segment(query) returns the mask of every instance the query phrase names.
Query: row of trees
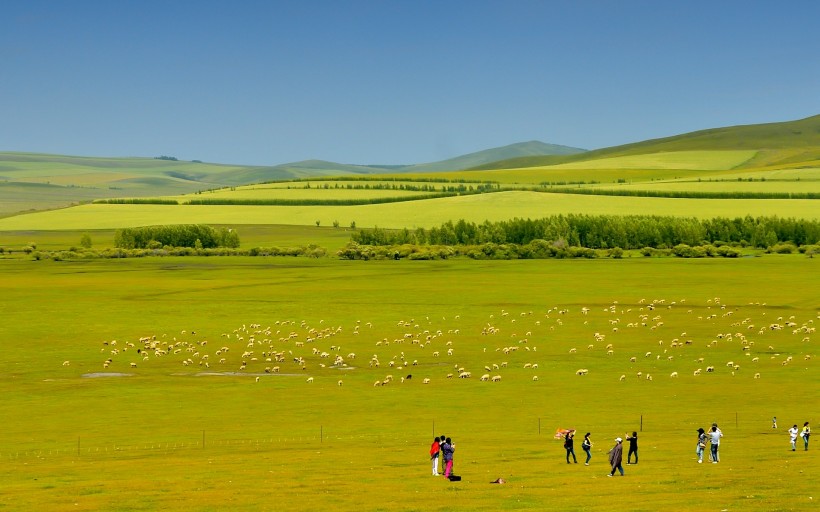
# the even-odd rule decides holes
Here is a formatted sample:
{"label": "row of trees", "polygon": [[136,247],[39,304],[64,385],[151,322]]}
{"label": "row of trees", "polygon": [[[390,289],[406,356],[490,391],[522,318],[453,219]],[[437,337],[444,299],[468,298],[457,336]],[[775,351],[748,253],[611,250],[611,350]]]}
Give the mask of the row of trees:
{"label": "row of trees", "polygon": [[475,223],[460,220],[456,222],[448,221],[440,226],[429,229],[420,228],[413,230],[362,229],[351,234],[352,241],[363,245],[384,246],[410,244],[417,245],[481,245],[487,243],[525,245],[535,240],[564,241],[570,246],[600,249],[619,247],[623,249],[670,248],[680,244],[695,246],[709,244],[718,246],[728,244],[766,248],[781,242],[790,242],[798,246],[820,243],[820,222],[805,219],[783,218],[774,216],[700,219],[665,216],[622,216],[569,214],[536,219],[515,219],[507,221]]}
{"label": "row of trees", "polygon": [[820,193],[810,192],[761,192],[725,191],[691,191],[616,189],[561,187],[553,187],[542,191],[553,193],[589,195],[623,196],[630,197],[678,198],[699,199],[820,199]]}
{"label": "row of trees", "polygon": [[119,229],[115,233],[114,241],[115,247],[125,249],[156,249],[164,247],[184,247],[200,249],[204,249],[221,247],[238,248],[240,243],[238,233],[232,229],[211,227],[206,225],[162,225]]}

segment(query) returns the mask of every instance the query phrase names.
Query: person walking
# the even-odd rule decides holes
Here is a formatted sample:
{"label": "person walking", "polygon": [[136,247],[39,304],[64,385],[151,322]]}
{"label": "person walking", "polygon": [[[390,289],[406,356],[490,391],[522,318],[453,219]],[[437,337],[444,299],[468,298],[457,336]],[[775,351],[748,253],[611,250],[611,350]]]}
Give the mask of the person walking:
{"label": "person walking", "polygon": [[810,434],[811,432],[809,425],[809,421],[805,422],[802,430],[800,435],[803,437],[804,445],[804,451],[808,450]]}
{"label": "person walking", "polygon": [[614,447],[609,451],[609,461],[612,469],[608,476],[612,478],[617,468],[622,476],[624,476],[624,470],[622,466],[622,454],[623,448],[622,443],[623,439],[619,437],[615,439],[616,443]]}
{"label": "person walking", "polygon": [[723,436],[722,432],[714,423],[709,433],[711,456],[712,463],[719,463],[719,450],[720,440]]}
{"label": "person walking", "polygon": [[440,450],[440,445],[439,438],[435,437],[430,449],[430,453],[432,464],[432,476],[438,476],[438,465]]}
{"label": "person walking", "polygon": [[696,453],[698,457],[698,463],[703,463],[703,454],[706,447],[707,436],[703,428],[700,428],[697,430],[698,434],[698,438],[697,442]]}
{"label": "person walking", "polygon": [[446,437],[444,444],[441,445],[441,450],[443,455],[443,459],[445,464],[445,468],[444,477],[449,479],[452,474],[453,461],[454,455],[455,446],[450,437]]}
{"label": "person walking", "polygon": [[638,437],[637,432],[633,431],[632,436],[626,435],[626,439],[630,444],[628,453],[627,462],[628,465],[631,464],[631,457],[634,453],[635,459],[635,464],[639,463],[638,462]]}
{"label": "person walking", "polygon": [[570,461],[569,458],[571,454],[572,455],[574,462],[577,463],[577,459],[575,455],[574,448],[574,431],[570,431],[566,433],[564,443],[564,447],[566,450],[566,461],[569,465]]}
{"label": "person walking", "polygon": [[792,452],[796,450],[796,442],[798,435],[799,431],[797,425],[795,424],[794,423],[793,427],[788,430],[789,436],[790,434],[790,440]]}
{"label": "person walking", "polygon": [[587,457],[585,463],[587,467],[591,458],[591,451],[592,443],[590,439],[590,434],[588,431],[585,435],[581,446],[585,453]]}

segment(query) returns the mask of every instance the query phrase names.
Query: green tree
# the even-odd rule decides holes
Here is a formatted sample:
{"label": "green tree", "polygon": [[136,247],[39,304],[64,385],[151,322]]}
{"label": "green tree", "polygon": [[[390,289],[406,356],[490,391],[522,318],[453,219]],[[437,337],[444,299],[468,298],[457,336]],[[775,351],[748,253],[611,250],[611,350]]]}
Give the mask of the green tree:
{"label": "green tree", "polygon": [[86,249],[90,249],[92,246],[92,241],[90,236],[88,233],[84,233],[81,237],[80,242],[80,246]]}

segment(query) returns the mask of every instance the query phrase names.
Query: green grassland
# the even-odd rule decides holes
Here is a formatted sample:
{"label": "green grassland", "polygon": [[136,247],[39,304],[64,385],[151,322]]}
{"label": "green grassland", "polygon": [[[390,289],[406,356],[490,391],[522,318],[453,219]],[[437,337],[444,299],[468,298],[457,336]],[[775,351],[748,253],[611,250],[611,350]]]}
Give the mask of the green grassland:
{"label": "green grassland", "polygon": [[552,168],[561,169],[646,169],[650,170],[669,169],[692,170],[723,170],[736,168],[756,155],[756,151],[751,150],[717,151],[702,150],[704,151],[685,151],[643,154],[603,158],[582,162],[575,162],[556,165]]}
{"label": "green grassland", "polygon": [[[791,453],[785,431],[792,423],[819,422],[811,400],[820,390],[815,326],[820,320],[820,277],[815,259],[793,255],[731,260],[627,259],[623,260],[372,262],[273,258],[180,258],[73,261],[0,260],[0,294],[5,318],[0,330],[4,353],[0,367],[0,414],[5,421],[0,442],[0,508],[64,510],[544,510],[612,510],[613,499],[632,510],[811,510],[817,489],[810,472],[820,463],[817,447]],[[606,453],[614,437],[639,430],[641,464],[626,467],[626,477],[607,479]],[[427,452],[433,433],[454,437],[459,484],[430,476]],[[556,428],[590,430],[594,444],[591,466],[566,464]],[[717,421],[725,433],[720,464],[695,463],[695,429]],[[473,374],[470,379],[446,378],[461,367]],[[501,376],[500,382],[481,382],[484,373]],[[773,414],[780,420],[780,430],[770,429]],[[490,485],[499,476],[509,483]]]}

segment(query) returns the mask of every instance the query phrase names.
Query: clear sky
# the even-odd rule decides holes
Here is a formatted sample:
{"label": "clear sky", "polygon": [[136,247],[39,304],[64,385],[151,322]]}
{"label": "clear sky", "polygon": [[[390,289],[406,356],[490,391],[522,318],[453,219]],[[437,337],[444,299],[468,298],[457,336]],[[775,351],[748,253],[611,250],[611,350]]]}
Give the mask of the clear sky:
{"label": "clear sky", "polygon": [[463,0],[350,0],[245,1],[241,0],[3,0],[0,4],[0,151],[24,151],[92,156],[169,156],[223,163],[270,165],[312,158],[359,164],[407,164],[434,161],[493,147],[531,140],[593,149],[721,126],[795,120],[820,113],[820,1],[758,0]]}

